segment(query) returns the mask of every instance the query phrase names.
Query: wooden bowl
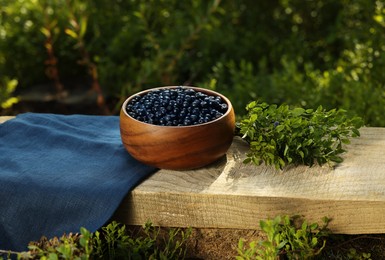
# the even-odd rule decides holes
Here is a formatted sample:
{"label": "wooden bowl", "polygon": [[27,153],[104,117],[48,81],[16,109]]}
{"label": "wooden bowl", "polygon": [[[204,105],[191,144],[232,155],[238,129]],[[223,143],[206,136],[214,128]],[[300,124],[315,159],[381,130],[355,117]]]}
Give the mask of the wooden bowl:
{"label": "wooden bowl", "polygon": [[120,131],[122,141],[126,149],[134,158],[143,163],[163,169],[179,170],[183,170],[199,168],[214,162],[225,154],[232,143],[235,127],[235,117],[233,108],[230,101],[224,96],[216,92],[205,89],[193,87],[184,87],[193,89],[212,96],[220,96],[227,103],[228,107],[227,111],[221,117],[209,122],[196,125],[186,126],[162,126],[145,123],[135,119],[129,115],[126,110],[126,106],[135,95],[143,95],[152,90],[166,88],[175,88],[178,86],[167,86],[169,87],[154,88],[143,91],[131,96],[123,103],[120,114]]}

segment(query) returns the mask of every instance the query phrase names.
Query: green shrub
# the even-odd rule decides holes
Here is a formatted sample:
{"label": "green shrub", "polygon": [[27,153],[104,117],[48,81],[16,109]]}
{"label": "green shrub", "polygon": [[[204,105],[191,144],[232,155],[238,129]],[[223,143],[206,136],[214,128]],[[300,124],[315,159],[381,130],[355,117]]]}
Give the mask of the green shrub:
{"label": "green shrub", "polygon": [[[20,253],[12,252],[17,255],[18,259],[39,259],[44,260],[67,259],[165,259],[184,259],[186,252],[186,244],[191,234],[191,229],[184,230],[177,228],[171,228],[166,235],[159,236],[159,228],[152,227],[151,223],[147,223],[142,227],[143,235],[137,236],[127,230],[125,225],[120,224],[116,222],[112,222],[93,233],[82,227],[79,234],[74,234],[64,235],[59,238],[53,238],[49,239],[43,238],[40,241],[32,242],[28,245],[29,251]],[[7,253],[2,249],[0,253]],[[12,254],[8,254],[8,259]]]}
{"label": "green shrub", "polygon": [[[281,0],[257,2],[246,0],[237,1],[219,0],[205,1],[201,0],[185,1],[170,0],[158,1],[149,0],[143,1],[94,1],[20,0],[14,1],[0,0],[0,20],[2,24],[0,31],[0,76],[18,80],[18,89],[30,88],[38,84],[53,80],[51,70],[56,67],[66,88],[69,81],[93,77],[99,82],[106,96],[114,97],[117,108],[126,96],[145,88],[163,85],[178,85],[185,84],[214,88],[226,94],[234,103],[236,110],[241,112],[249,101],[257,99],[264,102],[316,108],[320,105],[328,109],[343,108],[353,115],[363,117],[366,124],[374,126],[385,126],[384,113],[385,92],[384,88],[385,76],[383,70],[385,63],[385,0],[368,1],[364,0],[323,0],[317,1]],[[82,28],[81,43],[75,35],[74,20]],[[90,62],[96,67],[97,77],[89,73]],[[47,46],[51,46],[53,53],[49,54]]]}
{"label": "green shrub", "polygon": [[237,260],[247,260],[251,259],[270,260],[280,259],[279,256],[284,256],[288,259],[311,259],[320,254],[326,244],[326,239],[329,234],[327,227],[329,220],[326,218],[323,219],[323,225],[320,226],[316,223],[309,223],[298,216],[291,217],[287,216],[278,216],[273,219],[264,220],[260,221],[260,226],[266,235],[268,239],[259,241],[252,241],[247,247],[244,243],[243,239],[240,239],[238,245],[238,253]]}

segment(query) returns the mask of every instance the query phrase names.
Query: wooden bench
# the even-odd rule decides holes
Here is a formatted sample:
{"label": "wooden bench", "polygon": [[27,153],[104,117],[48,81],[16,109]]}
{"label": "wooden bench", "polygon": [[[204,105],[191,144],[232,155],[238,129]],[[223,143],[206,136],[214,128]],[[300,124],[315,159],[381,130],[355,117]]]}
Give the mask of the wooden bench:
{"label": "wooden bench", "polygon": [[[273,167],[248,165],[242,163],[248,148],[246,143],[236,136],[226,156],[208,167],[189,171],[180,171],[160,170],[144,181],[127,195],[116,212],[114,219],[130,225],[141,225],[149,220],[155,225],[169,227],[223,228],[246,229],[259,229],[259,220],[285,214],[292,215],[303,215],[308,221],[320,221],[322,217],[326,216],[332,219],[329,226],[334,233],[349,234],[364,234],[385,233],[385,128],[360,128],[361,137],[352,139],[352,143],[346,146],[347,152],[344,156],[344,162],[333,168],[326,166],[306,167],[308,166],[289,167],[283,171],[277,171]],[[0,117],[0,122],[6,121],[12,117]]]}

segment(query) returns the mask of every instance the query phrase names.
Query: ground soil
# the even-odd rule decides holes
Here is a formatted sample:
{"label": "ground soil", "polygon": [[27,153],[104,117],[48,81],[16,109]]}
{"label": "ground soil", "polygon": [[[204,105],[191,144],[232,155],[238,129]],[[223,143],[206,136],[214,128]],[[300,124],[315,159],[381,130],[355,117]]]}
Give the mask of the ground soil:
{"label": "ground soil", "polygon": [[224,229],[193,229],[191,237],[190,237],[187,249],[187,259],[200,259],[211,260],[224,259],[222,260],[231,259],[235,259],[235,256],[237,256],[237,246],[240,238],[244,239],[246,244],[250,243],[252,241],[259,241],[265,239],[265,237],[262,233],[255,230]]}
{"label": "ground soil", "polygon": [[[193,228],[190,236],[184,245],[186,249],[186,260],[220,260],[235,259],[237,255],[237,246],[240,239],[244,240],[246,245],[253,241],[266,241],[266,235],[260,231],[254,230],[226,229],[207,229]],[[314,259],[325,260],[323,259],[342,260],[358,260],[369,259],[378,260],[385,259],[385,235],[330,235],[327,239],[326,245],[321,254]],[[160,233],[157,235],[159,248],[162,248],[167,240],[170,229],[176,228],[162,227],[152,227]],[[142,238],[147,237],[143,231],[142,226],[128,226],[127,229],[132,238]],[[41,240],[33,243],[43,249],[51,245],[57,245],[59,238],[53,238],[51,239],[43,238]],[[181,241],[181,231],[186,232],[187,229],[179,229],[179,235],[175,237],[175,240]],[[79,234],[69,234],[75,241],[79,238]],[[280,260],[287,259],[285,255],[281,255]]]}
{"label": "ground soil", "polygon": [[[194,260],[202,259],[209,260],[221,260],[234,259],[237,255],[237,246],[240,239],[244,239],[246,245],[253,241],[261,241],[266,240],[266,235],[262,232],[258,230],[223,229],[205,229],[193,228],[190,238],[187,244],[187,259]],[[363,257],[363,253],[370,253],[370,259],[376,260],[379,259],[385,259],[385,235],[354,235],[332,234],[327,240],[326,245],[321,254],[317,259],[368,259]],[[161,228],[160,236],[166,236],[170,228]],[[357,252],[350,257],[347,255],[354,249]],[[286,259],[283,255],[280,259]],[[140,234],[140,232],[135,232],[133,233]],[[139,227],[130,227],[138,229]]]}

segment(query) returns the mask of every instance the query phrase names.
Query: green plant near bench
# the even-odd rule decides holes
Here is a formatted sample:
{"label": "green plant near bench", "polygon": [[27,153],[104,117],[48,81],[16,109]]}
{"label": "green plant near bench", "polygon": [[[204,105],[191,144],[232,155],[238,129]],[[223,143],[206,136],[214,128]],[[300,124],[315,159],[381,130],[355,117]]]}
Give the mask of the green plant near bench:
{"label": "green plant near bench", "polygon": [[186,251],[186,244],[191,233],[191,229],[186,229],[172,228],[162,240],[159,235],[159,228],[154,228],[150,222],[146,223],[143,227],[143,235],[136,237],[126,230],[126,226],[112,221],[111,223],[101,228],[101,230],[93,233],[84,228],[80,228],[80,233],[76,234],[64,235],[61,238],[45,239],[35,242],[31,242],[28,247],[29,251],[17,253],[13,252],[20,259],[37,259],[46,260],[69,259],[76,259],[80,260],[87,259],[184,259]]}
{"label": "green plant near bench", "polygon": [[[171,228],[163,239],[159,234],[160,229],[152,226],[150,221],[143,226],[143,233],[139,236],[135,236],[127,230],[126,226],[116,222],[112,222],[99,230],[93,233],[84,228],[79,229],[81,233],[64,235],[60,238],[45,239],[35,242],[31,242],[27,252],[8,252],[0,249],[0,254],[5,254],[8,260],[14,254],[19,259],[37,259],[46,260],[71,259],[184,259],[186,255],[189,239],[192,233],[192,229]],[[260,221],[260,228],[265,235],[266,239],[258,241],[253,241],[246,245],[244,239],[240,238],[238,245],[234,252],[234,258],[240,260],[259,259],[263,260],[288,259],[321,259],[328,256],[327,243],[332,234],[327,227],[330,220],[324,216],[321,224],[308,222],[298,215],[290,217],[286,215]],[[370,253],[361,252],[354,248],[350,248],[347,252],[340,254],[337,259],[370,259]]]}
{"label": "green plant near bench", "polygon": [[289,259],[309,259],[319,255],[326,245],[326,239],[330,232],[327,228],[329,221],[326,217],[323,220],[323,225],[320,226],[316,223],[309,224],[306,220],[301,220],[299,216],[290,217],[288,216],[277,216],[277,218],[260,221],[260,226],[263,231],[267,235],[267,239],[258,243],[255,241],[251,242],[247,248],[242,239],[239,239],[237,260],[247,260],[251,259],[266,260],[272,260],[276,259],[280,256],[285,256]]}

